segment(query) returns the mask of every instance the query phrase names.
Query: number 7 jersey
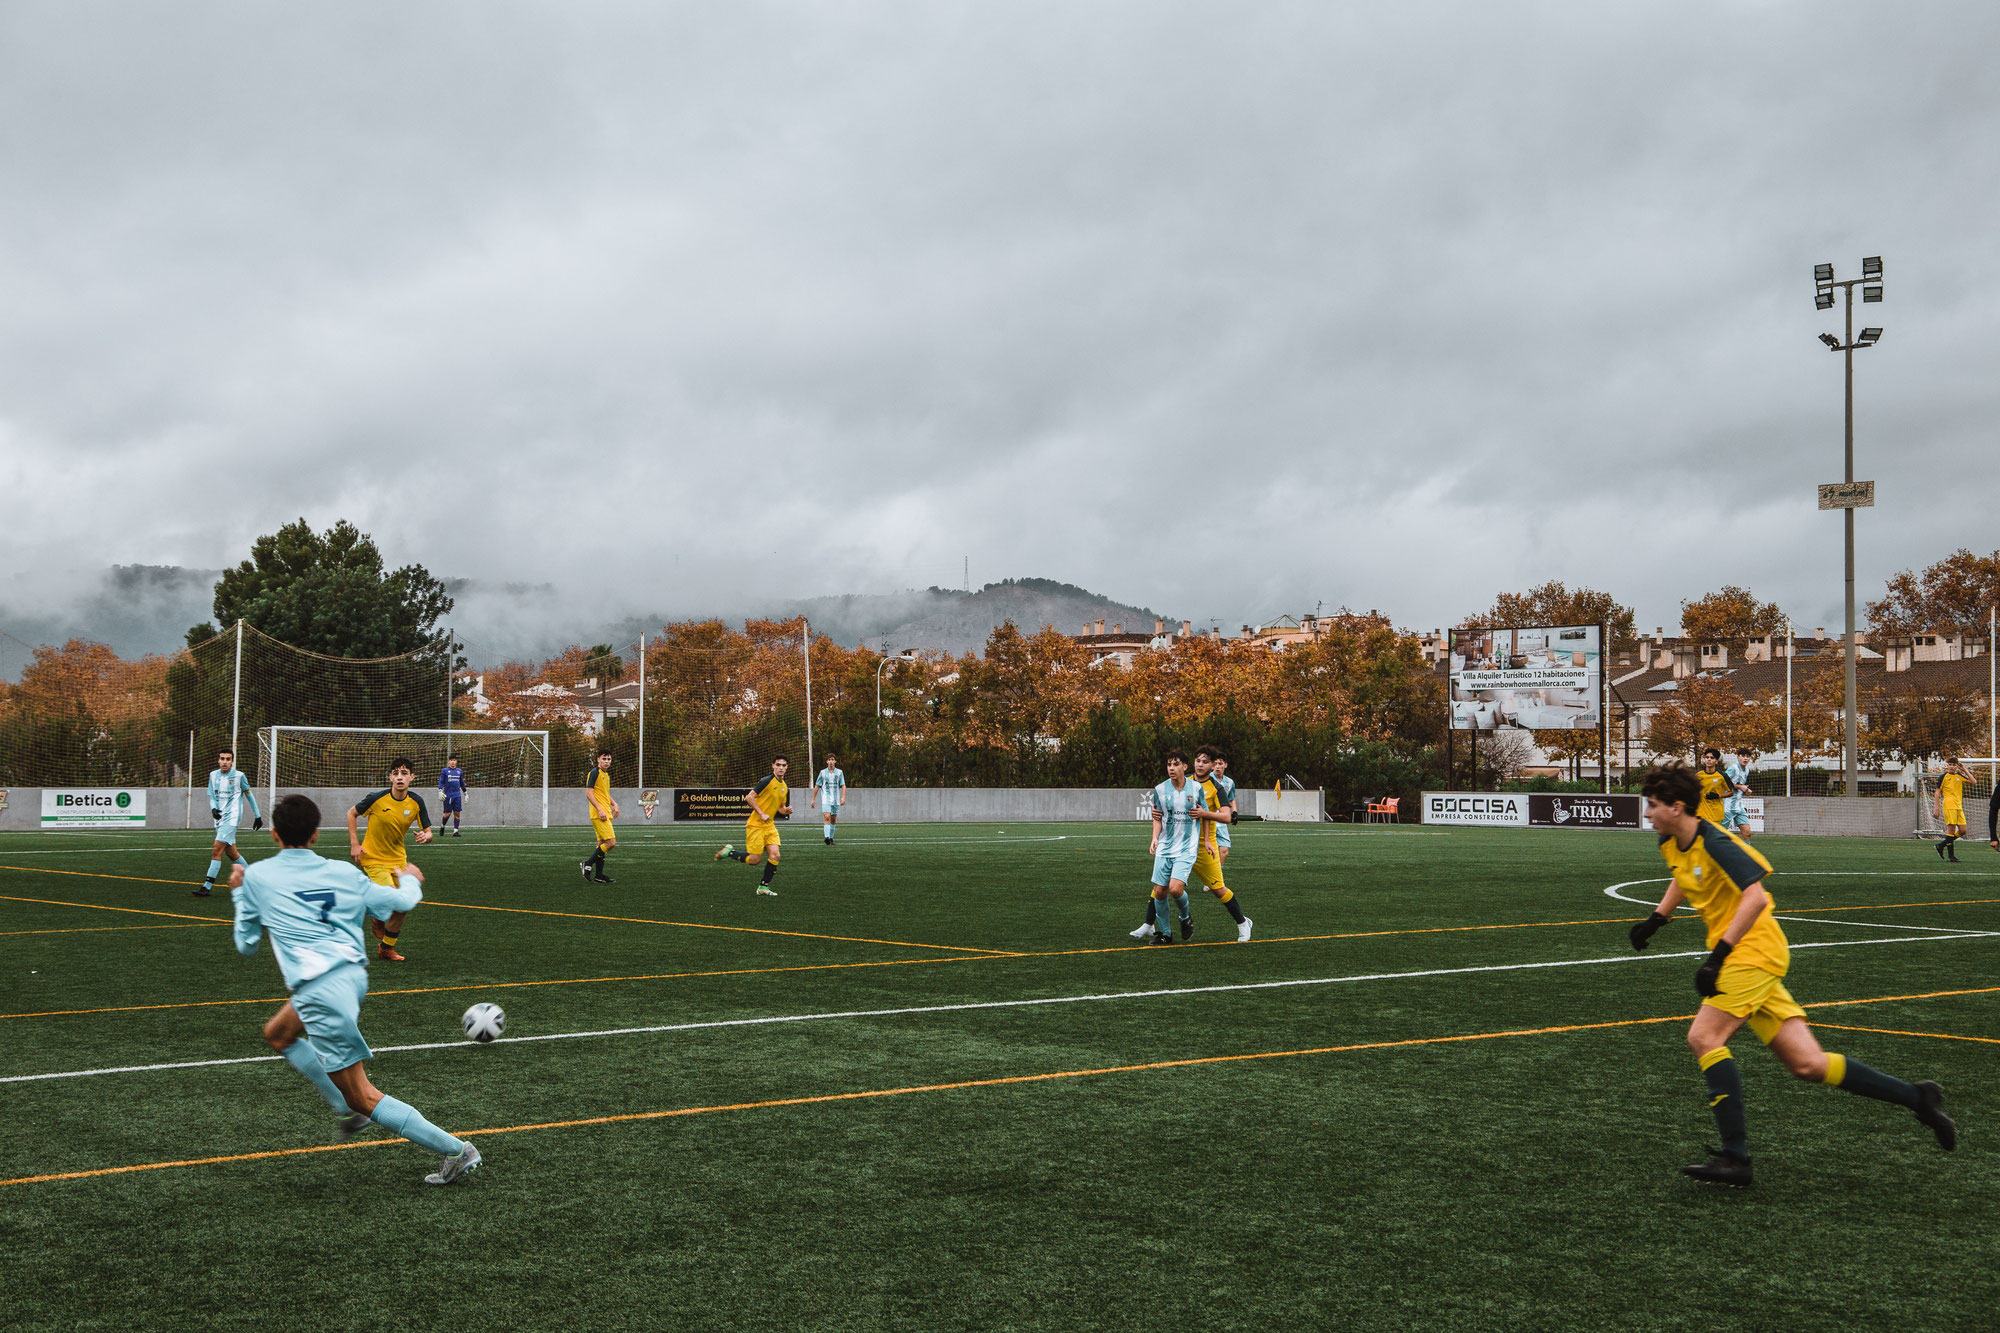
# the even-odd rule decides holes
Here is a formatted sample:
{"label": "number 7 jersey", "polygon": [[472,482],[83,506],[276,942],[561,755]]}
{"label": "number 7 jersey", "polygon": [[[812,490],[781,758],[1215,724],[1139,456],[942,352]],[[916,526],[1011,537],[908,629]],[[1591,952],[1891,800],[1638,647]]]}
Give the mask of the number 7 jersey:
{"label": "number 7 jersey", "polygon": [[262,935],[267,932],[288,989],[295,989],[343,963],[365,963],[363,924],[368,915],[385,920],[395,912],[411,910],[422,898],[414,878],[394,886],[375,884],[357,865],[325,859],[308,850],[288,848],[247,868],[242,885],[234,891],[235,943],[240,954],[253,955]]}

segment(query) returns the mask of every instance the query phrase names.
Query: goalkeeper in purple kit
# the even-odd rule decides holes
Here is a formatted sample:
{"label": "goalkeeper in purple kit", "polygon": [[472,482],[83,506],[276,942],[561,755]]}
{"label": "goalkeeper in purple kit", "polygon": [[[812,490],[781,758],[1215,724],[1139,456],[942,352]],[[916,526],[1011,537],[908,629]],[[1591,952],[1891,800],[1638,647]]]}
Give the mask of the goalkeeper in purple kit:
{"label": "goalkeeper in purple kit", "polygon": [[460,836],[465,788],[465,775],[456,756],[448,759],[445,767],[441,772],[437,784],[441,801],[440,834],[448,821],[452,827],[452,837]]}

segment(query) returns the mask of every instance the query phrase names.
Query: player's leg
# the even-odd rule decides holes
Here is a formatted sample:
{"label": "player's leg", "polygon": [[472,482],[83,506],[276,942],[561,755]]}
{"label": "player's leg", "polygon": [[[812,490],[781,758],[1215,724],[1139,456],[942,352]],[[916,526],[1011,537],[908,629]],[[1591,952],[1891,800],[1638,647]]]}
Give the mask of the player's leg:
{"label": "player's leg", "polygon": [[610,884],[616,882],[604,872],[606,855],[616,847],[616,838],[611,825],[603,825],[597,829],[598,838],[591,862],[593,867],[592,882],[599,884]]}
{"label": "player's leg", "polygon": [[1682,1167],[1683,1173],[1693,1178],[1719,1184],[1746,1186],[1752,1181],[1740,1071],[1726,1043],[1745,1019],[1711,1003],[1702,1004],[1687,1034],[1688,1044],[1703,1074],[1707,1090],[1707,1100],[1721,1138],[1721,1150],[1703,1163]]}
{"label": "player's leg", "polygon": [[[405,911],[392,913],[386,920],[369,919],[370,930],[378,942],[377,959],[388,962],[403,962],[407,960],[398,950],[397,945],[404,925],[409,914]],[[369,881],[388,887],[394,887],[403,868],[371,865],[362,868]]]}
{"label": "player's leg", "polygon": [[363,1065],[358,1062],[332,1072],[330,1076],[336,1086],[352,1105],[365,1108],[367,1117],[385,1130],[441,1154],[443,1158],[439,1170],[426,1176],[425,1183],[439,1185],[452,1184],[480,1165],[483,1159],[476,1147],[443,1131],[413,1106],[380,1092],[368,1079]]}
{"label": "player's leg", "polygon": [[834,808],[828,805],[823,814],[823,840],[826,845],[832,845],[834,841],[837,818]]}
{"label": "player's leg", "polygon": [[1167,903],[1167,884],[1156,882],[1151,889],[1146,930],[1154,944],[1169,945],[1174,941],[1169,907]]}
{"label": "player's leg", "polygon": [[1158,927],[1166,885],[1171,878],[1172,859],[1165,851],[1156,853],[1143,925],[1129,933],[1132,938],[1143,940],[1152,939],[1165,934],[1167,943],[1171,941],[1171,928],[1163,932]]}
{"label": "player's leg", "polygon": [[1193,874],[1201,880],[1206,891],[1213,895],[1230,914],[1237,926],[1239,943],[1250,940],[1253,923],[1244,912],[1235,894],[1225,883],[1220,856],[1205,849],[1195,862]]}
{"label": "player's leg", "polygon": [[[1948,860],[1955,863],[1960,859],[1956,857],[1955,848],[1956,841],[1966,833],[1966,825],[1962,822],[1958,822],[1946,824],[1946,837],[1942,846]],[[1961,821],[1963,817],[1962,811],[1956,813]]]}
{"label": "player's leg", "polygon": [[292,1002],[288,1001],[263,1027],[262,1035],[268,1045],[311,1082],[332,1110],[341,1117],[340,1138],[345,1141],[364,1128],[368,1117],[351,1106],[328,1076],[316,1051],[307,1038],[307,1031]]}
{"label": "player's leg", "polygon": [[[1857,1095],[1906,1107],[1935,1135],[1940,1146],[1949,1151],[1956,1149],[1955,1123],[1941,1110],[1942,1092],[1938,1084],[1929,1080],[1911,1084],[1840,1054],[1824,1051],[1803,1016],[1792,1014],[1779,1022],[1765,1014],[1753,1015],[1751,1021],[1759,1027],[1774,1024],[1766,1042],[1794,1076],[1804,1081],[1823,1083]],[[1787,993],[1784,998],[1791,1008],[1798,1008]]]}
{"label": "player's leg", "polygon": [[463,1141],[445,1133],[408,1104],[382,1094],[368,1079],[362,1062],[373,1055],[357,1026],[360,1009],[368,989],[366,968],[346,964],[301,987],[293,999],[310,1040],[328,1069],[328,1077],[348,1105],[389,1131],[445,1155],[446,1161],[439,1171],[446,1179],[427,1178],[433,1183],[446,1183],[478,1165],[478,1152]]}
{"label": "player's leg", "polygon": [[202,884],[194,891],[192,896],[201,897],[211,896],[213,887],[225,863],[234,863],[235,857],[234,848],[218,837],[213,843],[211,853],[212,858],[207,868]]}
{"label": "player's leg", "polygon": [[[1169,882],[1167,889],[1167,902],[1172,908],[1179,921],[1180,938],[1184,941],[1191,938],[1193,932],[1189,897],[1187,893],[1185,881],[1178,877]],[[1163,931],[1166,923],[1162,921]]]}
{"label": "player's leg", "polygon": [[778,869],[781,855],[781,849],[778,834],[773,830],[765,837],[763,869],[757,894],[764,896],[776,896],[776,892],[771,886]]}

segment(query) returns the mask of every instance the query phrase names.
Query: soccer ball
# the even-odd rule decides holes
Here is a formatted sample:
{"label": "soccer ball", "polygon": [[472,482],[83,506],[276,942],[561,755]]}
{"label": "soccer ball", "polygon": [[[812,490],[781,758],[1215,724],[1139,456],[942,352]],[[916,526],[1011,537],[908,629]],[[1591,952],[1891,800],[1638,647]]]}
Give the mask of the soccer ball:
{"label": "soccer ball", "polygon": [[500,1037],[504,1031],[505,1023],[504,1011],[497,1004],[482,1002],[474,1005],[464,1012],[462,1022],[465,1033],[473,1040],[481,1043],[490,1042]]}

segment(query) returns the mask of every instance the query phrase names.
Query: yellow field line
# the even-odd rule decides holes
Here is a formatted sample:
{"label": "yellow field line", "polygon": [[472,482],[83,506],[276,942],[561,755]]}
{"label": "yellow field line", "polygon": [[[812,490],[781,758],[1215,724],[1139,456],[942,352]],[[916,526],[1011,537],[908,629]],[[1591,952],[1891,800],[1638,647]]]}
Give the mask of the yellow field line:
{"label": "yellow field line", "polygon": [[[716,1113],[823,1104],[1220,1064],[1612,1029],[1687,1021],[1689,1014],[1665,1016],[1306,1048],[1203,1057],[839,1093],[680,1108],[494,1127],[457,1132],[463,1138],[666,1119]],[[401,1139],[376,1139],[351,1142],[45,1174],[0,1180],[0,1187],[196,1166],[214,1165],[379,1146]],[[1944,995],[1983,993],[1996,987],[1973,991],[1957,991],[1824,1002],[1822,1006],[1871,1004]],[[1944,1036],[1949,1034],[1895,1033],[1899,1035]],[[1888,1029],[1852,1029],[1865,1031],[1896,1032]]]}
{"label": "yellow field line", "polygon": [[[34,874],[50,874],[83,877],[103,878],[135,882],[185,885],[194,883],[194,881],[173,880],[150,877],[135,877],[127,875],[117,875],[99,872],[80,872],[38,867],[28,867],[0,864],[0,870],[11,870]],[[21,901],[38,901],[25,899]]]}
{"label": "yellow field line", "polygon": [[1975,899],[1971,900],[1950,900],[1906,903],[1829,907],[1778,908],[1779,915],[1794,911],[1807,911],[1824,912],[1885,910],[1894,908],[1992,904],[2000,901],[2000,899]]}
{"label": "yellow field line", "polygon": [[189,922],[161,925],[82,928],[67,928],[15,931],[0,931],[0,936],[39,935],[62,933],[99,933],[111,931],[131,931],[194,928],[200,925],[223,926],[232,924],[228,921],[215,920],[211,921]]}
{"label": "yellow field line", "polygon": [[[157,915],[213,924],[229,924],[229,919],[194,914],[93,904],[5,895],[0,895],[0,901],[12,901],[138,914]],[[75,873],[71,872],[49,872],[54,873]]]}
{"label": "yellow field line", "polygon": [[[883,960],[841,963],[779,966],[662,974],[617,975],[604,977],[473,983],[436,987],[371,990],[371,997],[565,985],[698,978],[782,972],[796,972],[980,961],[987,955],[953,957]],[[87,1014],[284,1003],[286,997],[217,1000],[0,1014],[0,1019],[82,1015]]]}
{"label": "yellow field line", "polygon": [[1846,1025],[1824,1024],[1814,1025],[1830,1029],[1964,1041],[2000,1045],[2000,1039],[1956,1034],[1924,1032]]}
{"label": "yellow field line", "polygon": [[618,916],[435,901],[426,899],[424,906],[453,908],[580,919],[657,925],[826,940],[1004,956],[1012,956],[1009,951],[858,937],[852,937],[773,929]]}
{"label": "yellow field line", "polygon": [[1957,989],[1846,1001],[1823,1001],[1802,1005],[1806,1008],[1838,1007],[1856,1004],[1868,1004],[1902,1000],[1910,1000],[1993,993],[2000,990],[2000,986],[1982,988]]}

